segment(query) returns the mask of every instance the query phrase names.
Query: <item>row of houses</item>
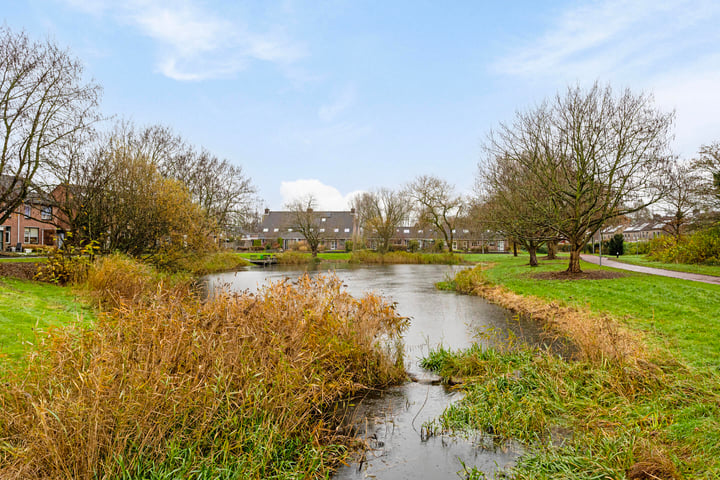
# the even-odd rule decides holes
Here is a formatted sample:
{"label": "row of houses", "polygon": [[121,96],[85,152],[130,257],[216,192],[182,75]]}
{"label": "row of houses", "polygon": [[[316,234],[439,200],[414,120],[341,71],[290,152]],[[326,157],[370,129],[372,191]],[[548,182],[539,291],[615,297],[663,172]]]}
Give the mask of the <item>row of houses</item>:
{"label": "row of houses", "polygon": [[632,222],[622,222],[616,225],[606,227],[597,232],[593,238],[593,242],[598,243],[600,239],[607,240],[617,234],[622,234],[625,242],[640,242],[649,241],[655,238],[669,234],[672,217],[657,217],[648,221]]}
{"label": "row of houses", "polygon": [[[369,248],[376,248],[379,241],[365,234],[358,223],[355,208],[347,211],[322,211],[314,212],[315,221],[322,237],[325,250],[332,251],[344,251],[349,243],[363,237]],[[244,246],[251,246],[254,240],[262,245],[277,245],[283,249],[291,249],[305,239],[295,226],[295,215],[288,211],[272,211],[266,209],[262,218],[258,232],[246,236]],[[453,250],[478,250],[488,252],[508,252],[511,244],[504,236],[488,231],[476,232],[464,228],[453,230]],[[414,225],[398,227],[390,245],[397,248],[408,248],[414,241],[418,249],[430,249],[443,237],[441,233],[431,228]]]}

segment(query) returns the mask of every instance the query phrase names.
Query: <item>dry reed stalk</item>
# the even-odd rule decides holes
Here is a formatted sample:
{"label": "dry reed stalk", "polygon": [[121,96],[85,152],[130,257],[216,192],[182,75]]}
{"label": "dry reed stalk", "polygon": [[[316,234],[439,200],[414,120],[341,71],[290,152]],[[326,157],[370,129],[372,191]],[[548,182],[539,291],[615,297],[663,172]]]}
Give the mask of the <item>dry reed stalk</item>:
{"label": "dry reed stalk", "polygon": [[295,283],[281,282],[262,289],[256,295],[221,292],[205,302],[187,286],[180,285],[169,288],[141,270],[111,262],[90,275],[89,283],[103,289],[101,296],[112,309],[101,315],[93,330],[68,329],[51,331],[25,372],[0,389],[0,441],[0,478],[111,478],[118,473],[119,458],[131,468],[166,461],[170,445],[188,446],[207,455],[240,453],[256,442],[257,431],[268,443],[261,458],[252,458],[260,470],[272,467],[273,442],[312,433],[317,442],[328,444],[335,429],[326,427],[325,411],[336,401],[363,388],[386,385],[404,378],[402,350],[386,348],[397,340],[408,322],[377,296],[354,299],[342,289],[342,282],[335,277],[302,278]]}
{"label": "dry reed stalk", "polygon": [[473,286],[471,292],[505,308],[524,316],[545,322],[550,329],[570,339],[578,348],[582,358],[593,361],[612,360],[635,363],[647,359],[646,347],[640,335],[623,327],[608,314],[599,315],[587,309],[563,305],[534,296],[519,295],[502,286],[476,282]]}

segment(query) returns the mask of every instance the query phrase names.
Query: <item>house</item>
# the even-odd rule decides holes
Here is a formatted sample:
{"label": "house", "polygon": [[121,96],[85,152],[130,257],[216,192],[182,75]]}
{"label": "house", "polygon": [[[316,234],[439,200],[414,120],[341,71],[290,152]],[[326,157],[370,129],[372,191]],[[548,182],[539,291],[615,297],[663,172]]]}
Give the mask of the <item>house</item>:
{"label": "house", "polygon": [[[312,212],[324,246],[324,250],[337,251],[344,251],[347,242],[356,237],[358,232],[355,210],[346,211],[320,211]],[[281,248],[288,249],[305,240],[303,234],[299,232],[295,224],[295,216],[293,212],[287,211],[272,211],[265,209],[258,234],[258,238],[263,245],[279,242]]]}
{"label": "house", "polygon": [[33,194],[28,196],[25,201],[0,225],[0,251],[19,251],[45,246],[56,246],[61,243],[66,227],[61,219],[61,215],[57,210],[55,200],[58,196],[56,187],[50,195]]}

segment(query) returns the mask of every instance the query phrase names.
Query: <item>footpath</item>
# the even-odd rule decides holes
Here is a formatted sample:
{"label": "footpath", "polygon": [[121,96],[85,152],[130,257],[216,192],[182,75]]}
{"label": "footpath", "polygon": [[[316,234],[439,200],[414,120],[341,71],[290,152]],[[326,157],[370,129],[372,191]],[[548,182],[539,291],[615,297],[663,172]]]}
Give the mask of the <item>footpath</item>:
{"label": "footpath", "polygon": [[[720,285],[720,277],[716,276],[692,273],[673,271],[664,269],[649,267],[634,265],[615,261],[607,257],[602,257],[602,265],[613,268],[668,277]],[[581,259],[589,263],[600,264],[599,257],[592,255],[581,255]]]}

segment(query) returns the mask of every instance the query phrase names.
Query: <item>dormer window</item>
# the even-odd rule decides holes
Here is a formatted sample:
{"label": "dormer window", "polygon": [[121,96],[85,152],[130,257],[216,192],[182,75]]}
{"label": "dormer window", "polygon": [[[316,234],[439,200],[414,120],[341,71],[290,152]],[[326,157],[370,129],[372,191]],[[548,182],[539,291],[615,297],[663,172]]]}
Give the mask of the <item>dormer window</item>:
{"label": "dormer window", "polygon": [[321,220],[322,222],[326,222],[327,219],[324,217],[322,217]]}

